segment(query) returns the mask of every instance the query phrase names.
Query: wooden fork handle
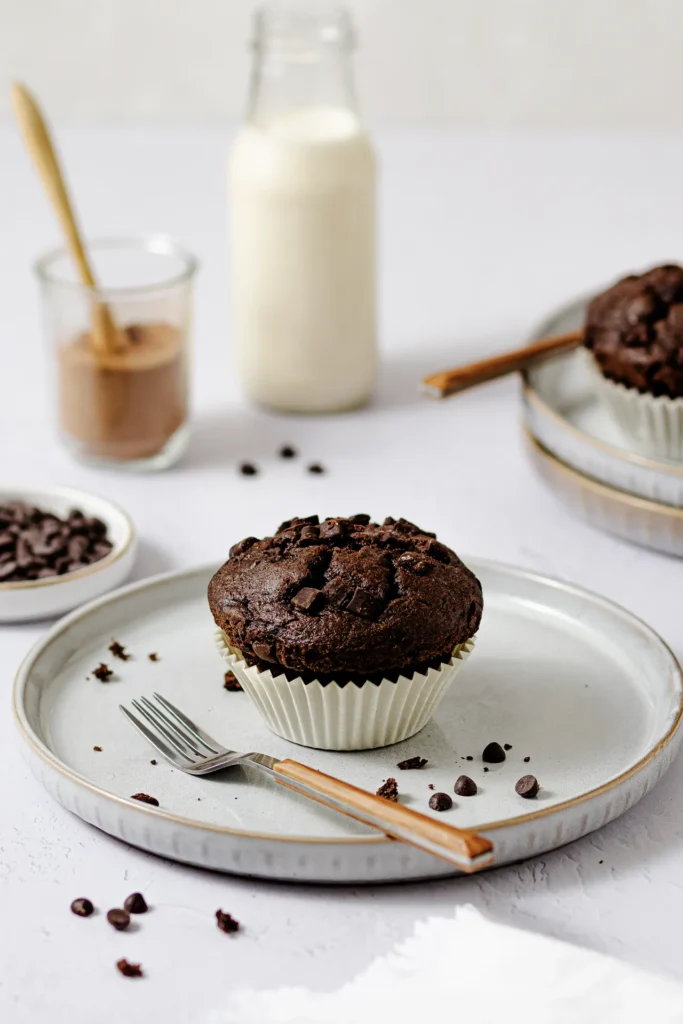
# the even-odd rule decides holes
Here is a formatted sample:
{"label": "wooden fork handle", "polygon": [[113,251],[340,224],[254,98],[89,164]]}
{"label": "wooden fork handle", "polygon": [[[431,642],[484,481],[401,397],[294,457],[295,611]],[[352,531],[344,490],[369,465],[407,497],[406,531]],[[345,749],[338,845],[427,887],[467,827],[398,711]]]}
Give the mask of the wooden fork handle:
{"label": "wooden fork handle", "polygon": [[276,763],[273,767],[277,783],[307,795],[327,806],[378,829],[393,837],[439,857],[465,872],[471,873],[493,863],[493,843],[471,831],[463,830],[361,789],[292,760],[287,759]]}
{"label": "wooden fork handle", "polygon": [[582,343],[583,334],[580,330],[568,334],[542,339],[524,347],[488,359],[436,373],[424,378],[422,384],[422,391],[431,397],[444,398],[480,384],[514,372],[521,371],[546,358],[577,347]]}

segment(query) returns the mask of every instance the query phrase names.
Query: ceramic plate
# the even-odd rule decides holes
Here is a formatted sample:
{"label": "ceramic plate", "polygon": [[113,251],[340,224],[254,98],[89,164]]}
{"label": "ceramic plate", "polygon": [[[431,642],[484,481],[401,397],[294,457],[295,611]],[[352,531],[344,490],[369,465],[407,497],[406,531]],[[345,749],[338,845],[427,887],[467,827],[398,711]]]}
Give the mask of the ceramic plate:
{"label": "ceramic plate", "polygon": [[[476,651],[441,704],[438,715],[417,736],[394,746],[366,752],[338,753],[297,747],[268,732],[246,695],[223,689],[224,666],[213,645],[213,625],[205,595],[211,569],[180,572],[137,583],[91,603],[57,623],[33,649],[17,673],[14,708],[25,751],[35,774],[58,801],[83,819],[133,845],[173,859],[215,869],[270,878],[323,882],[370,882],[424,878],[454,873],[451,868],[433,857],[391,840],[240,768],[205,778],[186,777],[163,762],[119,713],[118,704],[158,689],[230,747],[294,758],[373,791],[389,776],[397,776],[402,800],[428,814],[429,783],[452,794],[456,777],[467,772],[480,786],[475,798],[457,798],[447,820],[480,830],[494,841],[496,864],[504,864],[552,849],[600,827],[639,800],[666,771],[679,747],[682,692],[681,671],[672,653],[651,629],[618,606],[567,584],[497,564],[470,560],[484,587],[485,611]],[[485,772],[480,753],[490,740],[511,744],[506,761]],[[537,800],[526,801],[515,794],[515,781],[532,771],[543,786]],[[96,681],[90,671],[102,658],[112,663],[117,675],[107,684]],[[110,659],[106,649],[113,636],[134,655],[127,663]],[[397,762],[417,754],[430,760],[422,771],[398,771]],[[140,790],[159,799],[159,810],[129,799]]]}
{"label": "ceramic plate", "polygon": [[[628,441],[594,392],[584,351],[580,350],[547,361],[526,373],[524,380],[525,418],[530,431],[543,447],[569,466],[602,483],[645,499],[683,508],[683,464],[656,460],[630,450]],[[587,300],[578,300],[544,322],[534,334],[533,339],[572,331],[582,326]]]}

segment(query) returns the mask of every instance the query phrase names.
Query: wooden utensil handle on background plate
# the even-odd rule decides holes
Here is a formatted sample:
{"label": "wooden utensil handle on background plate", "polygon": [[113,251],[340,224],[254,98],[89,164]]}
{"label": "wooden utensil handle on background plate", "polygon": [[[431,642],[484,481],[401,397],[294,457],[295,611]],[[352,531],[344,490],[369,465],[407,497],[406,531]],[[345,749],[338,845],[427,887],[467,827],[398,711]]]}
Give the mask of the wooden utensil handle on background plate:
{"label": "wooden utensil handle on background plate", "polygon": [[425,377],[422,383],[422,391],[431,397],[444,398],[480,384],[514,372],[519,372],[549,357],[578,347],[583,341],[583,332],[576,331],[563,335],[542,339],[527,346],[488,359],[443,371]]}
{"label": "wooden utensil handle on background plate", "polygon": [[305,794],[332,808],[369,825],[379,828],[389,835],[443,859],[463,871],[470,873],[493,864],[493,843],[471,831],[463,830],[361,789],[292,760],[282,760],[272,767],[278,783]]}

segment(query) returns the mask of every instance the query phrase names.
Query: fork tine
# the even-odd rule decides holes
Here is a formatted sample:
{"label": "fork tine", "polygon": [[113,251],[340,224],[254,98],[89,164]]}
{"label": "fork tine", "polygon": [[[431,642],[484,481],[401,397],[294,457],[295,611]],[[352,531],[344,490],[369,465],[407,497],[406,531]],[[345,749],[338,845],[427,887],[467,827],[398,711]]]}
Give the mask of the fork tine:
{"label": "fork tine", "polygon": [[171,746],[188,761],[192,762],[196,760],[196,754],[186,745],[181,743],[180,738],[175,736],[160,722],[137,700],[132,701],[133,706],[153,727],[157,732],[161,732]]}
{"label": "fork tine", "polygon": [[226,748],[220,744],[199,727],[168,700],[156,691],[153,696],[165,709],[181,723],[183,724],[193,737],[203,743],[208,749],[217,754],[224,752]]}
{"label": "fork tine", "polygon": [[165,724],[174,736],[183,742],[199,757],[206,757],[208,752],[213,753],[217,752],[208,747],[204,750],[199,748],[190,734],[157,707],[146,697],[142,697],[141,702],[153,716]]}
{"label": "fork tine", "polygon": [[135,727],[161,755],[173,764],[177,766],[181,766],[180,760],[169,747],[165,745],[159,736],[149,730],[145,724],[141,721],[123,705],[119,705],[120,710]]}

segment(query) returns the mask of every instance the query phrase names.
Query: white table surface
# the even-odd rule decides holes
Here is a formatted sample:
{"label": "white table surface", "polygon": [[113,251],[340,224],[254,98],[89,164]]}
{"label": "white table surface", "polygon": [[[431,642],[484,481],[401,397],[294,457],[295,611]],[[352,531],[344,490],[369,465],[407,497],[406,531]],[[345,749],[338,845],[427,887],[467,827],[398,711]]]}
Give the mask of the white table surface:
{"label": "white table surface", "polygon": [[[681,656],[681,563],[601,535],[570,517],[533,476],[520,441],[518,386],[510,379],[440,405],[418,397],[415,384],[423,373],[516,343],[552,307],[631,268],[683,256],[683,142],[666,140],[460,135],[432,133],[379,135],[383,170],[382,233],[382,379],[376,403],[364,412],[333,418],[286,418],[247,409],[238,397],[228,323],[224,172],[228,129],[65,129],[59,137],[84,222],[91,235],[169,231],[197,252],[203,264],[197,285],[194,437],[184,463],[164,475],[136,476],[94,471],[74,465],[53,438],[42,366],[45,360],[31,259],[57,239],[56,227],[11,125],[0,129],[0,366],[0,480],[68,484],[112,496],[133,514],[143,541],[135,577],[223,558],[235,538],[267,532],[293,513],[402,515],[434,530],[458,551],[509,561],[578,582],[619,601],[654,625]],[[56,805],[29,775],[18,750],[9,708],[13,673],[44,625],[0,627],[2,707],[0,722],[0,1017],[3,1022],[202,1022],[235,986],[273,987],[287,983],[334,989],[411,931],[416,918],[451,914],[454,903],[469,902],[497,918],[602,950],[647,967],[683,976],[679,937],[683,910],[683,762],[679,761],[651,796],[606,829],[545,857],[470,879],[418,885],[349,889],[310,888],[243,880],[185,868],[132,849],[91,828]],[[121,935],[100,922],[78,920],[67,910],[73,897],[86,894],[105,910],[137,888],[156,906],[136,934]],[[322,478],[273,457],[283,441],[330,468]],[[219,905],[245,924],[235,940],[218,934],[211,916]],[[149,977],[139,983],[122,979],[112,965],[121,954],[142,962]],[[257,479],[239,477],[235,465],[247,457],[263,468]]]}

